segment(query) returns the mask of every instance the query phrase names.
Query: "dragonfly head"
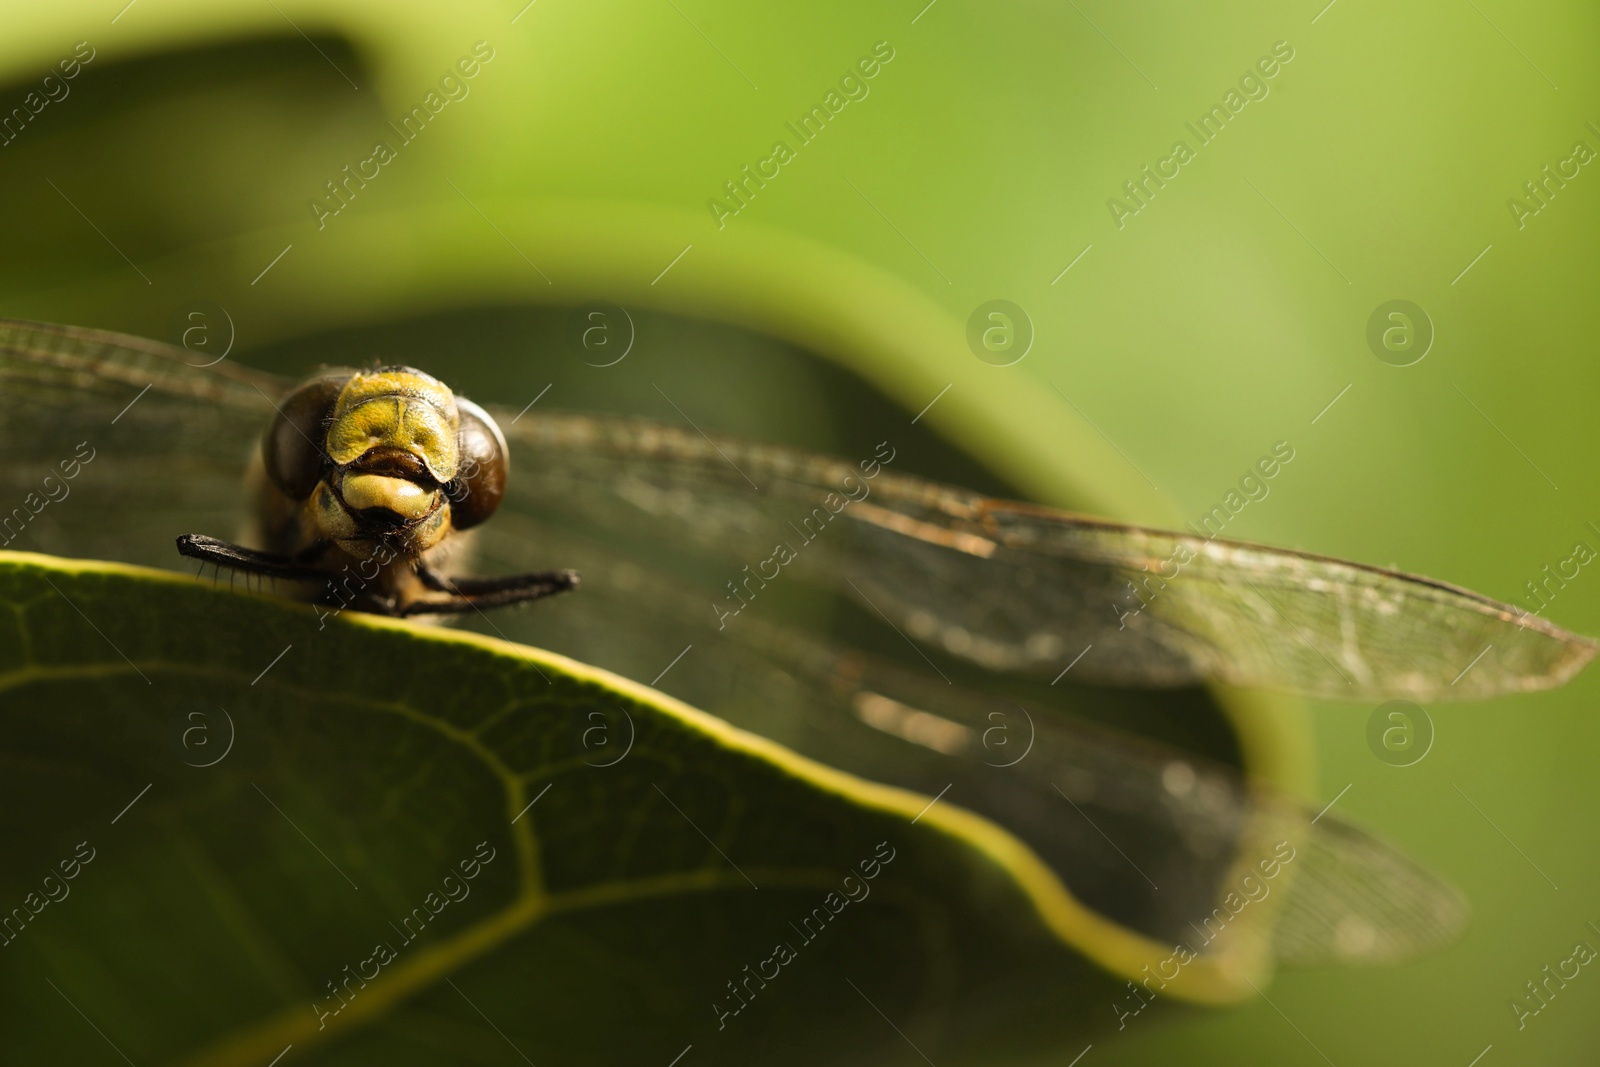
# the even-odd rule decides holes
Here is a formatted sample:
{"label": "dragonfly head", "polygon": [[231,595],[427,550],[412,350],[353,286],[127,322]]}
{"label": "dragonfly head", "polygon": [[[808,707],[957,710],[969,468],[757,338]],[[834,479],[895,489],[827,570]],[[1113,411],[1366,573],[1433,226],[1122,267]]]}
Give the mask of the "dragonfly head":
{"label": "dragonfly head", "polygon": [[408,367],[383,367],[372,371],[334,372],[308,380],[285,399],[263,443],[267,472],[276,486],[292,499],[306,501],[319,534],[355,556],[372,556],[382,547],[413,557],[435,546],[454,531],[482,523],[498,506],[504,492],[507,449],[497,424],[481,407],[455,396],[448,386],[429,375]]}

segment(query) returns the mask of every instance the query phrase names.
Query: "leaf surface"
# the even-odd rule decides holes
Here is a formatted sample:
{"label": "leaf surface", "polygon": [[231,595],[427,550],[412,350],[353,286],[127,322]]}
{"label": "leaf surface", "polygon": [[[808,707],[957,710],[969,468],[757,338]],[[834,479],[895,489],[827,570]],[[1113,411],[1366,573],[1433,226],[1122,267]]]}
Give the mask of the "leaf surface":
{"label": "leaf surface", "polygon": [[[13,1061],[117,1062],[110,1045],[134,1063],[264,1064],[292,1045],[283,1063],[666,1063],[689,1045],[696,1062],[861,1062],[908,1054],[904,1041],[954,1061],[1014,1047],[1081,1048],[1085,1029],[1106,1022],[1121,983],[1063,943],[1067,932],[1129,962],[1151,946],[1079,908],[1035,856],[1002,830],[958,807],[830,770],[636,684],[550,654],[478,636],[351,615],[324,621],[295,605],[134,568],[0,552],[0,681],[7,836],[0,906],[19,909],[5,930],[1,1029]],[[633,725],[627,756],[598,755],[583,732],[622,713]],[[1184,981],[1230,996],[1204,962]]]}

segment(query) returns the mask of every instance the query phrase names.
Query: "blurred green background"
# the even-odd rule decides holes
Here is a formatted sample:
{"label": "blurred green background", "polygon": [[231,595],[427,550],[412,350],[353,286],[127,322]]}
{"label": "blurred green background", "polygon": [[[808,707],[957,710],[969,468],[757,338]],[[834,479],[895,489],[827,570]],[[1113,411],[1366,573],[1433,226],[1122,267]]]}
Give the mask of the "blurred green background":
{"label": "blurred green background", "polygon": [[[562,338],[563,309],[599,297],[640,311],[639,356],[718,343],[744,371],[706,376],[690,361],[661,363],[672,398],[706,426],[828,447],[863,435],[832,401],[829,376],[797,371],[793,351],[822,354],[915,413],[948,386],[925,420],[975,465],[1033,497],[1157,523],[1197,519],[1280,439],[1297,455],[1227,534],[1419,571],[1510,599],[1581,541],[1600,550],[1600,503],[1587,475],[1596,450],[1595,241],[1600,234],[1600,177],[1586,164],[1521,224],[1506,202],[1584,143],[1600,150],[1596,8],[1576,3],[1271,4],[816,3],[764,10],[718,0],[459,2],[432,10],[350,0],[229,4],[111,0],[7,11],[0,43],[0,114],[23,102],[82,40],[94,54],[63,97],[8,128],[0,153],[0,314],[113,328],[174,339],[197,307],[231,320],[241,361],[295,367],[298,340],[320,337],[313,359],[398,329],[488,352],[466,392],[519,405],[552,383],[549,404],[674,415],[639,384],[586,365]],[[1367,707],[1313,705],[1320,805],[1340,794],[1337,810],[1380,829],[1462,886],[1476,909],[1471,931],[1455,950],[1403,970],[1285,973],[1260,1002],[1112,1033],[1088,1054],[1097,1065],[1232,1058],[1251,1063],[1462,1063],[1591,1063],[1600,1037],[1600,979],[1579,977],[1520,1031],[1508,1002],[1600,923],[1594,672],[1561,692],[1432,710],[1436,743],[1416,766],[1393,768],[1366,747]],[[1157,161],[1276,44],[1293,54],[1224,128],[1119,227],[1107,202]],[[994,367],[969,352],[964,327],[976,307],[997,298],[1022,307],[1036,338],[1020,363]],[[1424,359],[1403,368],[1379,359],[1366,340],[1374,309],[1399,298],[1421,306],[1436,335]],[[810,144],[787,130],[881,41],[894,54]],[[494,56],[408,145],[391,128],[482,40]],[[796,154],[721,227],[706,203],[783,139]],[[1560,591],[1546,615],[1580,632],[1600,633],[1600,580],[1584,571]],[[312,204],[384,138],[396,156],[320,226]],[[975,468],[932,456],[933,474]]]}

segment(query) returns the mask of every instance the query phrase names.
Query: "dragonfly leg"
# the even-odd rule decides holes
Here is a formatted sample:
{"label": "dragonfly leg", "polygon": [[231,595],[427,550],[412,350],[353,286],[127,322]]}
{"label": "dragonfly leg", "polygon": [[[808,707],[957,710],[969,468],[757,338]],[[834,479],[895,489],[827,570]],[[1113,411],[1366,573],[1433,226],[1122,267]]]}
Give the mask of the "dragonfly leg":
{"label": "dragonfly leg", "polygon": [[240,547],[219,539],[197,534],[186,534],[177,537],[177,548],[181,555],[229,569],[272,578],[300,581],[325,581],[328,576],[325,571],[281,556]]}
{"label": "dragonfly leg", "polygon": [[395,613],[404,616],[422,614],[451,614],[536,600],[575,588],[579,583],[579,574],[571,570],[529,573],[492,578],[450,578],[421,563],[415,571],[424,585],[446,596],[418,598],[398,609]]}

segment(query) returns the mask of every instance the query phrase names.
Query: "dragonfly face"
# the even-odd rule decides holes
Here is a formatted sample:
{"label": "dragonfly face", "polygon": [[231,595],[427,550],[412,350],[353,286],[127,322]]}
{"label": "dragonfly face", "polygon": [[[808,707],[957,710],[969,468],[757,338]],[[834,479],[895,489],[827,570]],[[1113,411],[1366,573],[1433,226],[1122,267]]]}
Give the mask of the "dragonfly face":
{"label": "dragonfly face", "polygon": [[[503,491],[507,452],[497,426],[481,409],[459,403],[447,386],[418,370],[397,367],[371,372],[319,376],[301,385],[283,402],[263,441],[264,468],[273,485],[291,501],[307,503],[316,535],[357,559],[371,559],[384,545],[413,558],[438,545],[451,531],[477,524],[494,512]],[[469,475],[456,481],[464,466]]]}
{"label": "dragonfly face", "polygon": [[479,406],[456,396],[446,384],[414,368],[394,366],[368,371],[326,371],[298,385],[279,402],[260,445],[265,482],[256,495],[264,550],[250,550],[201,535],[185,535],[177,541],[182,554],[232,569],[293,581],[320,582],[320,596],[345,604],[336,579],[354,563],[375,565],[358,571],[359,588],[349,590],[353,607],[397,615],[452,612],[531,600],[573,587],[577,576],[569,572],[538,573],[488,581],[444,578],[434,567],[454,533],[479,525],[494,514],[504,496],[508,463],[507,443],[495,420]]}
{"label": "dragonfly face", "polygon": [[[316,536],[357,559],[371,559],[385,545],[414,558],[438,544],[451,530],[452,512],[443,488],[455,477],[460,461],[458,408],[449,389],[429,376],[407,368],[387,368],[377,372],[318,378],[304,384],[288,397],[262,443],[266,471],[274,486],[293,502],[306,504]],[[485,458],[504,467],[504,456],[498,451]]]}

